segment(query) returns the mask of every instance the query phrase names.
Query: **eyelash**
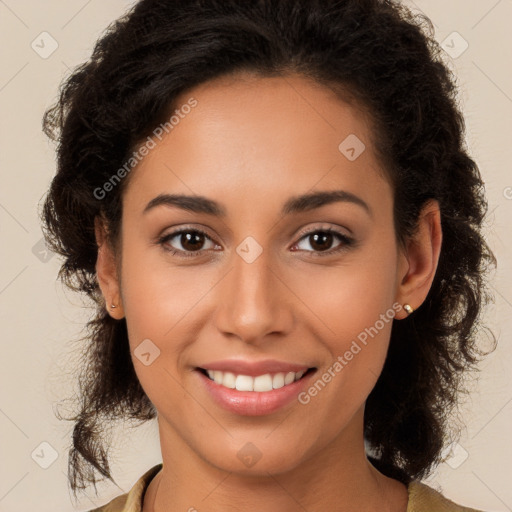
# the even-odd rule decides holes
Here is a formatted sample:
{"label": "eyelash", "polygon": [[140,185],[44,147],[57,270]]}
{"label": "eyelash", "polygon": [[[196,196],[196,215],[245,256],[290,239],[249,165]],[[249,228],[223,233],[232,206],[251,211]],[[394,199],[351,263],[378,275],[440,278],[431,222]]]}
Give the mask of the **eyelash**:
{"label": "eyelash", "polygon": [[[354,245],[355,241],[354,239],[331,228],[317,228],[303,233],[302,233],[297,243],[308,236],[317,233],[327,233],[335,235],[342,243],[333,249],[326,251],[304,251],[311,253],[316,257],[330,256],[343,251]],[[168,241],[179,235],[186,233],[193,233],[200,234],[211,240],[208,234],[202,230],[197,228],[182,228],[182,229],[169,233],[159,238],[157,242],[165,250],[176,256],[185,258],[196,257],[204,250],[192,251],[184,251],[175,249],[166,245]]]}

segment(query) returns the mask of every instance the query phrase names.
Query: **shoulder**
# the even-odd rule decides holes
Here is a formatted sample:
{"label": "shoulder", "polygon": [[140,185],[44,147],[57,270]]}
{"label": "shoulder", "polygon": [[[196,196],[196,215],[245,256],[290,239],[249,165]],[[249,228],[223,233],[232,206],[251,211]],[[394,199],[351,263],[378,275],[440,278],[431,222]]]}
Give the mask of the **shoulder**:
{"label": "shoulder", "polygon": [[108,503],[104,505],[89,511],[90,512],[122,512],[125,510],[126,502],[128,497],[128,493],[122,495],[117,497]]}
{"label": "shoulder", "polygon": [[91,512],[142,512],[142,508],[144,495],[151,481],[162,468],[162,463],[161,463],[151,468],[138,479],[129,492],[115,498],[106,504],[98,508],[88,511]]}
{"label": "shoulder", "polygon": [[[438,491],[418,481],[412,481],[408,486],[408,492],[409,498],[406,512],[442,512],[483,512],[483,511],[467,507],[457,504],[445,497]],[[150,469],[139,478],[129,492],[115,498],[107,504],[88,512],[141,512],[144,495],[151,481],[162,468],[162,464],[158,464]]]}
{"label": "shoulder", "polygon": [[479,510],[467,507],[457,504],[445,497],[438,491],[416,480],[410,483],[408,487],[409,499],[407,510],[407,512],[431,512],[435,510],[435,512],[484,512]]}

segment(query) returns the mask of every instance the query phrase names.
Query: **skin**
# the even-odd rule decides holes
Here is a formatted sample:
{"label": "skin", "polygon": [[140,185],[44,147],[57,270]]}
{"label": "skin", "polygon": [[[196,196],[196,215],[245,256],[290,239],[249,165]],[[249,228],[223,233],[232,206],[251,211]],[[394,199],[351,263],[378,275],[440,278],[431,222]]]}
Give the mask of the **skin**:
{"label": "skin", "polygon": [[[108,311],[117,319],[126,318],[131,352],[147,337],[160,349],[160,355],[149,367],[132,357],[141,385],[156,408],[164,467],[149,485],[142,511],[249,511],[286,512],[326,510],[406,512],[407,486],[378,472],[366,459],[363,441],[364,404],[383,367],[389,343],[392,321],[383,327],[325,388],[306,405],[295,402],[269,415],[244,417],[219,408],[199,384],[194,368],[204,362],[233,357],[257,360],[271,358],[316,366],[320,375],[350,348],[351,342],[396,303],[420,307],[430,288],[438,262],[442,238],[439,205],[432,200],[422,212],[416,237],[401,251],[397,245],[393,225],[393,194],[371,145],[371,124],[362,111],[338,99],[330,90],[300,76],[265,78],[242,74],[207,82],[180,96],[177,106],[194,97],[199,103],[133,170],[123,198],[121,254],[113,254],[100,221],[95,225],[98,244],[97,276],[106,301],[119,307]],[[280,215],[281,206],[289,197],[313,191],[348,190],[368,203],[372,215],[356,204],[341,201],[296,214]],[[221,203],[228,213],[224,219],[163,205],[142,214],[149,200],[164,192],[202,195]],[[186,259],[169,253],[156,239],[182,226],[207,230],[200,254]],[[313,237],[301,235],[303,227],[312,231],[330,227],[354,238],[357,243],[338,253],[316,257]],[[367,147],[355,161],[349,161],[337,147],[350,134],[355,134]],[[249,235],[262,247],[262,254],[249,265],[235,249]],[[236,453],[250,441],[263,456],[250,468],[242,464]],[[165,244],[184,251],[179,235]],[[334,236],[327,249],[332,251],[343,242]],[[401,308],[393,321],[399,321],[408,315]]]}

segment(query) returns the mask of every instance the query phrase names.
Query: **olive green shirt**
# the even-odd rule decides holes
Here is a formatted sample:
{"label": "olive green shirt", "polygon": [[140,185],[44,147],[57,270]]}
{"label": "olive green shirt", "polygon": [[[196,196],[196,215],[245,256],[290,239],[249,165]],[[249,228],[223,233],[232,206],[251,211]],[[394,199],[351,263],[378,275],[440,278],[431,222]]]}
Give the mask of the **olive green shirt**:
{"label": "olive green shirt", "polygon": [[[468,508],[457,504],[444,497],[442,494],[430,487],[418,481],[412,481],[408,486],[408,493],[409,497],[407,509],[407,512],[483,512],[472,508]],[[142,508],[144,495],[151,481],[162,468],[162,464],[158,464],[147,471],[135,484],[128,493],[119,496],[103,506],[90,511],[91,512],[141,512]]]}

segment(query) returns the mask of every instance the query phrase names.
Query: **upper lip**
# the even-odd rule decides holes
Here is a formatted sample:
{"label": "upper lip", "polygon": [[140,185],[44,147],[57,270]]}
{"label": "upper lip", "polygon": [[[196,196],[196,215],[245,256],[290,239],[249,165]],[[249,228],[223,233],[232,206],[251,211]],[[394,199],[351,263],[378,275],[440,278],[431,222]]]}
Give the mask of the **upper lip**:
{"label": "upper lip", "polygon": [[230,372],[240,375],[255,376],[271,373],[277,373],[298,372],[302,370],[305,371],[312,367],[307,365],[267,359],[259,361],[250,361],[238,359],[228,359],[205,363],[199,366],[201,369],[217,371]]}

